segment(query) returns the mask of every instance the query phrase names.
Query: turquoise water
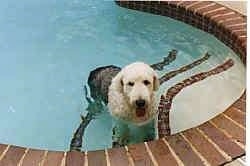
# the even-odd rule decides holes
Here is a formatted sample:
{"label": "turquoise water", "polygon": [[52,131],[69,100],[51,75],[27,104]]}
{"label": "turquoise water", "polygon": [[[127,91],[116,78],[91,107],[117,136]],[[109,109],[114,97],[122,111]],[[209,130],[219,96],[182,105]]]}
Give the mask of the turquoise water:
{"label": "turquoise water", "polygon": [[[240,63],[234,52],[212,36],[185,24],[169,18],[126,9],[118,6],[113,2],[82,1],[78,0],[67,1],[63,0],[25,0],[21,1],[13,0],[6,1],[0,0],[0,105],[0,142],[36,148],[56,150],[68,150],[71,138],[80,121],[80,113],[84,114],[87,104],[83,96],[83,86],[87,80],[89,72],[97,67],[112,64],[119,66],[123,66],[135,61],[143,61],[150,64],[161,60],[172,48],[179,51],[176,61],[167,66],[160,74],[179,67],[192,61],[208,51],[213,55],[208,62],[194,69],[192,73],[202,70],[223,62],[228,56]],[[85,134],[83,150],[100,149],[111,146],[112,125],[108,113],[104,113],[90,123]],[[171,86],[177,79],[176,79],[165,86]],[[178,79],[184,79],[184,75]]]}

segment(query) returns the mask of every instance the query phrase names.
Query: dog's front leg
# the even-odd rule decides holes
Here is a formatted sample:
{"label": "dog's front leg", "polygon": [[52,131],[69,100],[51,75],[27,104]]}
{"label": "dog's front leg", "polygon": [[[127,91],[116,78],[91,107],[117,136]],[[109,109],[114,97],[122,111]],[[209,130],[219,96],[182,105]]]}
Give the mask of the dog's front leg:
{"label": "dog's front leg", "polygon": [[97,116],[101,114],[104,110],[104,106],[101,100],[95,99],[97,100],[93,100],[89,97],[88,93],[87,88],[88,87],[84,86],[85,98],[86,99],[88,103],[88,107],[86,108],[87,112],[87,115],[83,116],[82,114],[81,117],[82,120],[80,124],[74,133],[73,137],[70,143],[70,150],[72,150],[81,151],[83,139],[83,137],[85,130],[91,121]]}
{"label": "dog's front leg", "polygon": [[155,139],[156,138],[156,134],[155,129],[156,131],[155,124],[154,120],[152,120],[152,121],[144,125],[140,126],[131,125],[130,128],[130,139],[129,143],[131,144],[144,142],[149,141],[151,141]]}
{"label": "dog's front leg", "polygon": [[112,138],[112,146],[115,147],[119,147],[127,145],[129,142],[129,140],[130,134],[128,125],[118,120],[114,120],[113,125],[113,130],[112,128],[113,133]]}

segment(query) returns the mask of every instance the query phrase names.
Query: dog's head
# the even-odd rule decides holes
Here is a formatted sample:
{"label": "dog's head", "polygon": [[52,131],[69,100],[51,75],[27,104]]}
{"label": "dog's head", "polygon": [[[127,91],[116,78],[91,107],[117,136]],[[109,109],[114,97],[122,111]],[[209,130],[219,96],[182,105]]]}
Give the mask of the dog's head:
{"label": "dog's head", "polygon": [[[111,85],[115,86],[116,91],[122,94],[125,101],[127,108],[123,107],[124,110],[120,110],[120,115],[127,116],[123,118],[137,124],[143,124],[147,122],[152,119],[155,115],[157,111],[155,107],[155,91],[158,90],[159,84],[157,73],[148,65],[144,63],[140,62],[136,62],[129,65],[123,68],[116,76],[112,81]],[[124,114],[121,112],[123,111],[127,112]]]}

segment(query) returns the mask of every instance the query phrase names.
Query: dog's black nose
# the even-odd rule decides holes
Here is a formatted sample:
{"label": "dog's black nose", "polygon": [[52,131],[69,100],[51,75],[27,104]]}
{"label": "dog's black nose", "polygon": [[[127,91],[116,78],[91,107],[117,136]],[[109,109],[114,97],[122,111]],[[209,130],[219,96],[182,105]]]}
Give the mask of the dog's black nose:
{"label": "dog's black nose", "polygon": [[144,107],[145,105],[145,100],[141,99],[137,100],[136,101],[136,105],[139,107]]}

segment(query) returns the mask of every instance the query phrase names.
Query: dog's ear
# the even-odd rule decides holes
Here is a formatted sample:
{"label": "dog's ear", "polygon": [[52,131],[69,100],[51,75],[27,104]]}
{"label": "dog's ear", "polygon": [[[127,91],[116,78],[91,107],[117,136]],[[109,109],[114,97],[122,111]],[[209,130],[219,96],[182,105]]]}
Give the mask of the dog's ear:
{"label": "dog's ear", "polygon": [[160,84],[157,73],[154,71],[153,82],[153,90],[156,91],[159,89]]}
{"label": "dog's ear", "polygon": [[123,80],[123,75],[121,70],[113,79],[112,82],[111,86],[112,85],[114,89],[117,89],[115,90],[121,93],[123,92],[123,83],[124,85],[122,78]]}

